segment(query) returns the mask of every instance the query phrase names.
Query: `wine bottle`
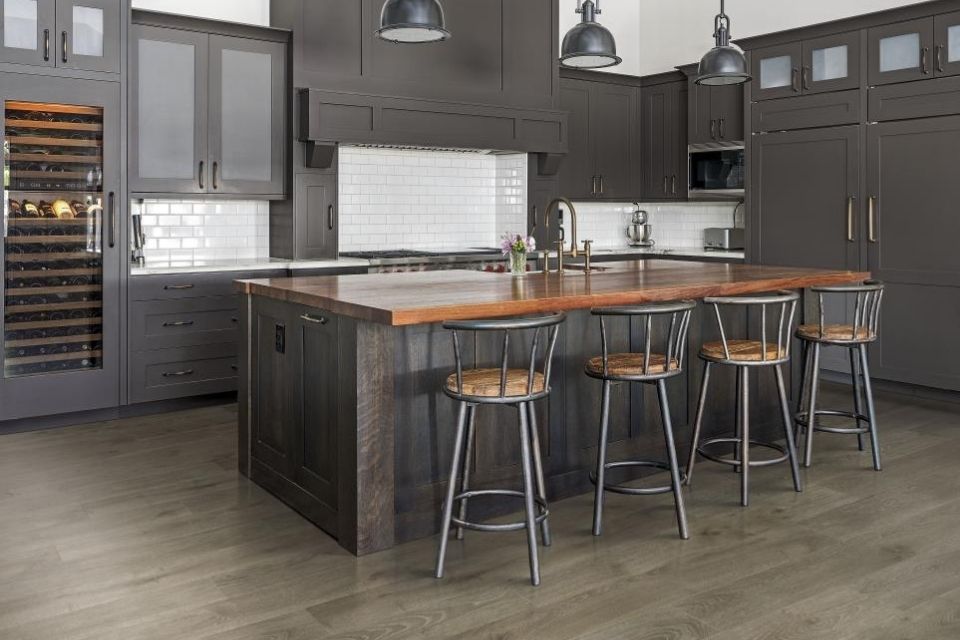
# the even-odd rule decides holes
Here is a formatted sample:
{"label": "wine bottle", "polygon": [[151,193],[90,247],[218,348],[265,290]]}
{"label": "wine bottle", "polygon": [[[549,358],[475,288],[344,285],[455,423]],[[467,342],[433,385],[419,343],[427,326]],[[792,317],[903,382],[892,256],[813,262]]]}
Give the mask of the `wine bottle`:
{"label": "wine bottle", "polygon": [[13,199],[9,199],[9,213],[10,217],[17,218],[23,217],[23,211],[20,203]]}
{"label": "wine bottle", "polygon": [[32,218],[40,218],[41,214],[39,209],[36,204],[28,200],[24,200],[22,204],[22,210],[25,217]]}
{"label": "wine bottle", "polygon": [[39,209],[42,217],[45,218],[56,219],[58,217],[54,210],[52,205],[45,201],[41,200],[39,204]]}
{"label": "wine bottle", "polygon": [[75,213],[75,218],[87,218],[87,206],[83,203],[79,201],[75,200],[70,203]]}

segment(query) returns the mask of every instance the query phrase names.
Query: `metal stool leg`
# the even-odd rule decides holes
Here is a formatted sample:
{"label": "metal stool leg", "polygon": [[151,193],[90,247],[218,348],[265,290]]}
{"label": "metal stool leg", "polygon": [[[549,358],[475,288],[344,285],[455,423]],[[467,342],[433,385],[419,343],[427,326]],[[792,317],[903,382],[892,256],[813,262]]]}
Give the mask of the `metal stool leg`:
{"label": "metal stool leg", "polygon": [[810,356],[810,343],[805,340],[801,340],[801,344],[802,354],[801,358],[802,366],[800,384],[797,397],[796,412],[798,414],[802,412],[804,407],[804,397],[807,390],[807,378],[809,374]]}
{"label": "metal stool leg", "polygon": [[750,435],[749,396],[749,367],[739,367],[741,379],[740,400],[742,404],[741,411],[741,432],[740,451],[741,473],[741,504],[745,507],[749,506]]}
{"label": "metal stool leg", "polygon": [[443,577],[444,565],[448,542],[453,510],[453,503],[459,477],[460,466],[463,454],[467,417],[467,402],[460,402],[458,422],[447,492],[444,504],[442,519],[441,536],[435,575],[437,579]]}
{"label": "metal stool leg", "polygon": [[688,527],[681,484],[681,476],[677,456],[668,398],[664,379],[657,380],[657,386],[662,422],[668,455],[679,532],[682,539],[689,539]]}
{"label": "metal stool leg", "polygon": [[695,420],[691,446],[686,471],[686,485],[690,485],[700,437],[709,381],[710,377],[711,365],[710,361],[704,361],[704,368]]}
{"label": "metal stool leg", "polygon": [[820,343],[814,343],[812,347],[813,349],[809,386],[809,399],[805,440],[805,447],[804,466],[809,468],[812,463],[812,447],[813,433],[815,429],[816,419],[816,411],[819,381],[819,373],[820,353],[821,347]]}
{"label": "metal stool leg", "polygon": [[537,515],[534,497],[533,469],[531,447],[531,438],[527,416],[526,403],[520,403],[518,407],[520,418],[521,457],[523,476],[524,498],[526,510],[526,527],[529,551],[529,559],[531,582],[533,586],[539,586],[540,580],[539,560],[538,556],[536,519]]}
{"label": "metal stool leg", "polygon": [[[735,403],[735,437],[739,439],[742,438],[742,404],[740,401],[742,390],[742,379],[738,371],[736,377],[735,398],[737,399]],[[734,443],[732,457],[734,461],[739,460],[739,455],[736,443]],[[740,465],[734,465],[730,467],[735,473],[739,473],[741,468]]]}
{"label": "metal stool leg", "polygon": [[[469,489],[472,455],[475,439],[475,422],[476,406],[470,405],[468,408],[468,422],[462,467],[462,480],[460,490],[461,493],[466,493]],[[460,501],[459,510],[459,519],[464,522],[467,518],[467,507],[468,499],[464,498]],[[456,536],[457,540],[462,540],[464,536],[464,531],[463,527],[457,527]]]}
{"label": "metal stool leg", "polygon": [[612,383],[608,380],[604,380],[602,390],[601,413],[599,433],[596,475],[596,482],[593,527],[593,536],[601,536],[602,526],[602,515],[604,495],[605,471],[609,422],[610,396]]}
{"label": "metal stool leg", "polygon": [[[531,440],[536,484],[538,497],[546,504],[546,493],[538,426],[535,407],[533,402],[529,402],[527,406],[529,417],[529,427],[531,435]],[[550,546],[552,541],[549,528],[548,519],[544,518],[540,525],[541,539],[544,546]]]}
{"label": "metal stool leg", "polygon": [[882,469],[881,462],[881,456],[878,435],[875,406],[869,370],[867,344],[859,344],[860,362],[869,421],[874,468],[877,472]]}
{"label": "metal stool leg", "polygon": [[[862,398],[862,390],[857,366],[857,355],[855,347],[849,347],[849,354],[854,401],[854,410],[857,415],[863,415]],[[864,451],[863,434],[858,432],[857,437],[859,451]],[[861,428],[862,421],[858,417],[856,420],[856,428]]]}
{"label": "metal stool leg", "polygon": [[803,490],[794,435],[795,431],[793,417],[790,412],[789,403],[783,376],[782,365],[777,365],[775,368],[776,377],[784,425],[787,448],[795,490],[800,493]]}

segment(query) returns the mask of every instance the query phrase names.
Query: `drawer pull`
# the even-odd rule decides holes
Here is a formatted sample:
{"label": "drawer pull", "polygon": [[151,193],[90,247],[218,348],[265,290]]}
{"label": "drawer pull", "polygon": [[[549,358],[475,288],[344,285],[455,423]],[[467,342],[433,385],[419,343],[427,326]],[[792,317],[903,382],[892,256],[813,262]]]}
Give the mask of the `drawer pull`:
{"label": "drawer pull", "polygon": [[164,285],[164,290],[189,290],[195,288],[195,285],[191,284],[183,284],[181,285]]}
{"label": "drawer pull", "polygon": [[190,320],[191,321],[181,321],[165,322],[161,325],[164,327],[186,327],[194,325],[194,321]]}
{"label": "drawer pull", "polygon": [[165,378],[183,377],[193,375],[195,371],[192,369],[183,370],[174,372],[165,372],[161,374]]}
{"label": "drawer pull", "polygon": [[308,314],[304,314],[300,316],[301,319],[311,323],[323,325],[327,324],[329,320],[325,316],[315,317]]}

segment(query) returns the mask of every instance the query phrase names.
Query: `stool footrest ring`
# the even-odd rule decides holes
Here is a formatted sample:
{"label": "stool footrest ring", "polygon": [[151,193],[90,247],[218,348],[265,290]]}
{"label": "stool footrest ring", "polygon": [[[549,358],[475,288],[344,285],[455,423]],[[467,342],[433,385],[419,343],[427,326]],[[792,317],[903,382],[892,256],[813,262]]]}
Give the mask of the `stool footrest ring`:
{"label": "stool footrest ring", "polygon": [[[523,530],[527,528],[527,521],[489,524],[485,523],[479,523],[463,520],[453,516],[451,520],[453,526],[471,530],[491,532],[497,532]],[[454,495],[454,502],[472,498],[492,496],[510,497],[523,499],[525,495],[520,491],[500,489],[490,489],[486,490],[473,490]],[[535,517],[535,523],[539,524],[545,520],[549,514],[546,502],[535,496],[534,501],[539,508],[541,513]]]}
{"label": "stool footrest ring", "polygon": [[[716,456],[705,451],[706,448],[717,444],[739,444],[741,440],[738,438],[714,438],[702,442],[698,448],[697,453],[704,458],[713,462],[734,466],[742,466],[742,462],[735,458],[731,459],[723,458]],[[785,462],[790,458],[785,447],[781,445],[750,440],[749,445],[764,448],[779,452],[781,455],[776,458],[761,460],[750,460],[748,464],[750,468],[769,466]]]}
{"label": "stool footrest ring", "polygon": [[[842,434],[866,434],[870,432],[869,423],[870,421],[868,416],[850,411],[826,409],[819,409],[815,411],[815,416],[828,416],[841,417],[859,421],[868,425],[864,427],[838,427],[818,425],[814,425],[814,431]],[[808,426],[808,411],[796,413],[795,420],[796,424],[804,428]]]}
{"label": "stool footrest ring", "polygon": [[[652,487],[633,487],[625,485],[608,483],[604,482],[604,491],[627,495],[656,495],[673,492],[672,485]],[[670,472],[670,466],[666,463],[654,461],[621,461],[607,463],[603,466],[606,470],[620,468],[645,467]],[[597,485],[596,472],[589,472],[589,478],[592,484]],[[686,481],[686,474],[681,470],[681,485]]]}

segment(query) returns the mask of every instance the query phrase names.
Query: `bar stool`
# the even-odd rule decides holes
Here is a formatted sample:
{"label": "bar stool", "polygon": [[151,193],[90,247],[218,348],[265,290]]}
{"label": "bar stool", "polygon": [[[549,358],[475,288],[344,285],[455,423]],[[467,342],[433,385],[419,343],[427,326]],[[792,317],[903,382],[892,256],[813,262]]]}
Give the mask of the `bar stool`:
{"label": "bar stool", "polygon": [[[820,287],[810,288],[817,296],[819,310],[818,323],[801,325],[795,333],[803,346],[803,374],[796,417],[798,428],[805,432],[804,450],[804,465],[809,468],[812,463],[812,431],[818,431],[843,434],[857,434],[859,450],[863,451],[863,434],[870,434],[874,469],[881,471],[881,460],[873,395],[868,362],[867,345],[877,340],[880,310],[885,285],[877,281],[867,281],[860,285]],[[818,396],[820,353],[823,346],[836,346],[848,348],[849,353],[855,410],[849,411],[816,408]],[[824,318],[824,295],[846,304],[854,297],[853,324],[826,324]],[[849,418],[855,421],[857,427],[837,427],[818,424],[816,418],[820,416],[836,416]],[[809,418],[811,414],[815,416],[811,430]],[[863,414],[865,401],[867,414]],[[810,397],[805,403],[805,394]]]}
{"label": "bar stool", "polygon": [[[456,372],[449,375],[443,386],[444,393],[460,403],[453,457],[443,510],[441,536],[435,576],[442,579],[451,524],[456,525],[458,539],[463,537],[463,529],[483,531],[504,531],[527,530],[531,583],[537,587],[540,583],[540,575],[536,531],[538,524],[545,547],[551,545],[543,470],[534,402],[549,395],[552,364],[559,326],[565,319],[565,313],[556,313],[544,317],[515,319],[446,322],[443,327],[452,331],[456,366]],[[487,404],[514,406],[518,409],[523,491],[501,489],[471,490],[469,486],[469,464],[475,435],[474,422],[476,407]],[[524,498],[526,518],[518,523],[490,524],[467,521],[467,500],[480,496],[501,496]],[[502,332],[503,336],[499,368],[463,369],[460,332],[470,332],[475,336],[482,333]],[[526,368],[510,368],[511,335],[521,334],[520,339],[533,333]],[[459,515],[453,516],[454,503],[459,503]]]}
{"label": "bar stool", "polygon": [[[741,504],[745,507],[749,505],[749,470],[754,467],[767,466],[789,461],[795,490],[801,492],[802,486],[794,437],[794,427],[785,388],[782,365],[790,361],[790,333],[799,295],[795,292],[781,292],[775,295],[744,297],[712,297],[703,299],[705,304],[713,307],[719,328],[721,341],[703,344],[699,357],[704,361],[704,369],[687,471],[687,485],[691,482],[695,459],[699,455],[714,462],[730,465],[741,472]],[[749,393],[749,373],[752,368],[771,367],[775,373],[787,447],[755,441],[750,438]],[[735,437],[718,437],[699,443],[711,371],[714,364],[733,366],[737,368],[736,433]],[[745,308],[748,313],[759,311],[761,340],[741,339],[728,340],[721,313],[721,307]],[[763,460],[750,460],[751,445],[778,451],[782,456]],[[730,459],[720,457],[706,450],[715,444],[734,444],[734,453]],[[777,335],[775,343],[767,338],[771,330]]]}
{"label": "bar stool", "polygon": [[[673,492],[680,538],[688,540],[689,534],[682,493],[683,476],[679,467],[665,381],[682,374],[690,318],[696,302],[686,301],[674,304],[603,308],[592,310],[592,314],[599,317],[601,334],[602,355],[588,360],[585,365],[586,375],[603,381],[600,425],[596,471],[589,476],[596,486],[593,523],[593,536],[601,536],[604,492],[632,495],[653,495]],[[654,385],[657,389],[668,462],[637,460],[607,462],[607,452],[611,386],[618,383],[641,383]],[[640,337],[644,346],[643,353],[609,353],[605,319],[609,317],[639,318],[644,331]],[[605,474],[609,469],[643,467],[669,471],[672,483],[665,486],[643,488],[607,483]],[[661,336],[654,345],[654,335]]]}

